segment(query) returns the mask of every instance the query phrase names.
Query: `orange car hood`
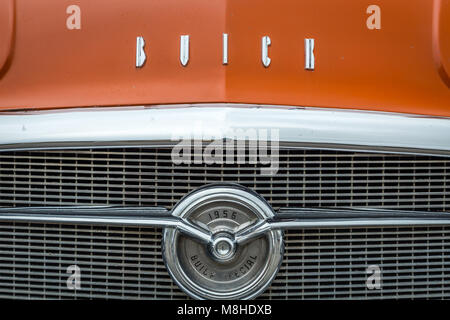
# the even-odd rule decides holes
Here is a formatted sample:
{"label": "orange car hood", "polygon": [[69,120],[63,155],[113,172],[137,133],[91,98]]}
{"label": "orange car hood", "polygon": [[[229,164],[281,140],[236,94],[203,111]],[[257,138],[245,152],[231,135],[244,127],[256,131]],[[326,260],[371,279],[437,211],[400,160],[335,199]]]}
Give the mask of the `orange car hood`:
{"label": "orange car hood", "polygon": [[[0,0],[0,110],[59,108],[68,107],[217,102],[271,104],[344,108],[450,116],[450,0],[445,0],[378,0],[374,1],[296,0],[163,0],[89,0],[68,1],[64,0]],[[304,70],[304,38],[314,38],[315,70]],[[369,29],[366,24],[369,14],[365,11],[372,2],[380,7],[381,29]],[[68,29],[66,22],[68,18],[67,7],[76,3],[80,8],[80,29]],[[180,35],[190,35],[190,58],[186,67],[180,64]],[[147,60],[142,68],[136,68],[136,36],[144,37]],[[261,38],[267,35],[272,40],[269,49],[271,64],[266,69],[261,62]],[[222,64],[222,33],[229,34],[229,65]]]}

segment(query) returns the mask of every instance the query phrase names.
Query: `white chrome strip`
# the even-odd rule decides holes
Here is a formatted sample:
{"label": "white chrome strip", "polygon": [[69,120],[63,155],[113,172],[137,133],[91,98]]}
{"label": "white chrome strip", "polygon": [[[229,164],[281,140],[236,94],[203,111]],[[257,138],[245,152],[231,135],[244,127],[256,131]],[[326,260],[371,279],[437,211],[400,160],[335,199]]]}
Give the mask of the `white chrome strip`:
{"label": "white chrome strip", "polygon": [[448,156],[450,149],[450,122],[448,118],[438,118],[400,114],[331,109],[233,104],[199,104],[190,105],[139,107],[91,108],[36,112],[0,113],[0,149],[16,148],[21,144],[70,143],[99,143],[140,141],[144,142],[177,140],[192,137],[201,133],[202,137],[221,138],[233,138],[235,129],[278,129],[280,142],[314,144],[321,144],[389,148],[412,148],[427,151],[441,151]]}

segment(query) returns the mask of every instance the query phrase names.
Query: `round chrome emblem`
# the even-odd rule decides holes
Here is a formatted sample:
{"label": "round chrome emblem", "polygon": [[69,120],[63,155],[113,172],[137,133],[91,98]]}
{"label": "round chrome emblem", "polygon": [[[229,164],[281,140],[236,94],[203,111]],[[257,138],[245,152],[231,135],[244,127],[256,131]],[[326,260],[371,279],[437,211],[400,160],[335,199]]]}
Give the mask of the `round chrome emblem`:
{"label": "round chrome emblem", "polygon": [[206,244],[190,237],[173,228],[167,228],[164,233],[163,246],[163,253],[167,269],[175,282],[188,294],[192,297],[200,299],[251,299],[262,293],[275,277],[281,263],[283,252],[282,232],[278,230],[269,232],[242,245],[237,245],[234,239],[235,234],[259,221],[273,216],[273,211],[269,204],[261,197],[249,189],[236,185],[211,185],[199,189],[189,194],[178,203],[173,210],[172,214],[188,221],[209,231],[212,235],[210,243]]}

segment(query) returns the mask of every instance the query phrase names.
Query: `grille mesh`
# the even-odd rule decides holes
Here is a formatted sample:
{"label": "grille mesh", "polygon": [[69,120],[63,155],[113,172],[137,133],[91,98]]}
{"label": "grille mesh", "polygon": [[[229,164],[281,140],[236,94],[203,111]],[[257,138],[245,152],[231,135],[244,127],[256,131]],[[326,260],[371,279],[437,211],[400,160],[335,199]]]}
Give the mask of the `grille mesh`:
{"label": "grille mesh", "polygon": [[[96,226],[13,223],[1,222],[0,227],[0,298],[44,298],[48,299],[89,298],[172,299],[185,296],[172,281],[165,268],[161,253],[161,230],[153,228],[105,227]],[[81,271],[81,289],[71,290],[67,288],[67,280],[71,273],[67,273],[67,268],[72,265],[77,265]]]}
{"label": "grille mesh", "polygon": [[[443,157],[318,150],[284,149],[279,150],[279,171],[271,177],[261,175],[259,165],[245,164],[174,164],[171,158],[171,148],[102,148],[77,150],[17,151],[0,152],[0,206],[120,205],[173,207],[185,194],[208,183],[227,182],[239,183],[258,192],[276,209],[283,207],[353,207],[433,211],[450,211],[450,159]],[[109,227],[93,226],[0,222],[0,298],[139,298],[174,299],[186,297],[171,280],[164,266],[161,251],[161,230],[156,228]],[[285,255],[280,271],[271,286],[261,297],[270,299],[397,298],[444,298],[450,296],[450,226],[427,227],[311,229],[285,232]],[[74,291],[66,288],[67,268],[77,264],[82,270],[82,288]],[[381,290],[368,290],[366,268],[371,265],[379,266],[382,273]]]}
{"label": "grille mesh", "polygon": [[259,165],[245,164],[187,164],[175,165],[171,159],[171,148],[125,148],[121,149],[111,149],[1,152],[0,157],[0,206],[85,205],[89,204],[104,205],[164,206],[170,208],[187,193],[205,184],[219,182],[235,182],[251,188],[263,196],[276,209],[282,207],[363,207],[431,211],[450,211],[450,160],[444,157],[428,156],[416,156],[355,152],[291,149],[280,149],[279,154],[280,168],[275,176],[269,177],[261,175]]}
{"label": "grille mesh", "polygon": [[[285,233],[285,251],[284,260],[277,277],[263,297],[274,299],[355,299],[380,298],[450,298],[450,226],[439,227],[417,227],[342,229],[309,229],[301,231],[289,231]],[[368,289],[366,281],[373,272],[367,275],[367,268],[374,265],[379,267],[381,278],[381,289]]]}
{"label": "grille mesh", "polygon": [[[88,298],[178,299],[186,297],[172,282],[164,266],[161,253],[161,230],[153,228],[108,227],[47,224],[9,223],[3,221],[0,225],[0,298],[49,298],[53,299]],[[448,298],[450,294],[450,226],[426,227],[313,229],[285,232],[285,255],[280,271],[272,284],[261,297],[266,299],[403,298]],[[368,290],[366,284],[366,267],[377,264],[381,270],[381,289]],[[67,267],[75,264],[81,268],[81,290],[67,290]]]}

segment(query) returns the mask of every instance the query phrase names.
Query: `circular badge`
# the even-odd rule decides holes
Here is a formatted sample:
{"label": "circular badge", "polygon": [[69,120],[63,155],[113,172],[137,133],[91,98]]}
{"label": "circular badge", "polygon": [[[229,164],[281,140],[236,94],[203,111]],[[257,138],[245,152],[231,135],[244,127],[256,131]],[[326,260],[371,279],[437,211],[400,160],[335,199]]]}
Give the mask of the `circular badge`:
{"label": "circular badge", "polygon": [[274,213],[270,206],[264,199],[254,192],[244,187],[236,185],[210,185],[199,189],[187,195],[174,207],[172,214],[210,231],[213,239],[208,244],[202,243],[184,234],[173,228],[167,228],[164,233],[163,246],[163,253],[166,266],[170,274],[179,287],[192,297],[200,299],[251,299],[263,292],[275,277],[281,263],[283,254],[283,245],[282,232],[278,230],[268,232],[264,235],[242,245],[237,245],[233,236],[239,231],[261,220],[272,217]]}

